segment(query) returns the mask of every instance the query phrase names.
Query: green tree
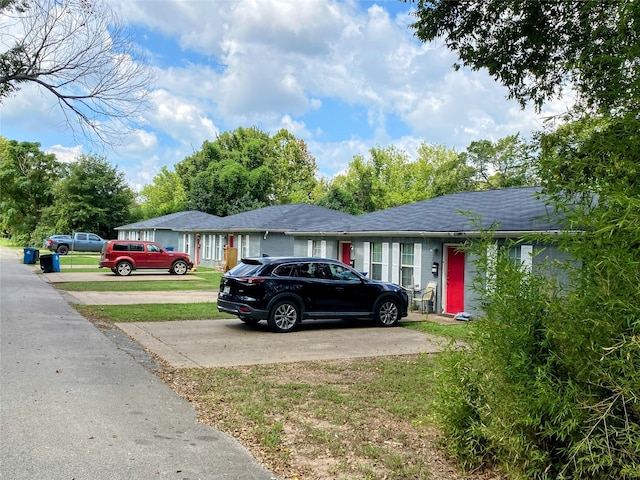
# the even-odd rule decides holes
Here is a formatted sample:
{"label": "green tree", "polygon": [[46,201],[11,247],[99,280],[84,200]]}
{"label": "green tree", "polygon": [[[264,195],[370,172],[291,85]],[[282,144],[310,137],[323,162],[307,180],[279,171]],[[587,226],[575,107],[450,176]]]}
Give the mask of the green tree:
{"label": "green tree", "polygon": [[536,160],[531,153],[532,147],[521,140],[517,134],[500,139],[496,143],[488,140],[473,141],[462,155],[466,165],[473,167],[476,173],[475,178],[477,189],[491,189],[539,185],[537,174]]}
{"label": "green tree", "polygon": [[415,190],[421,193],[411,201],[416,201],[464,191],[474,190],[473,179],[474,169],[466,164],[464,157],[452,149],[448,149],[444,146],[422,143],[418,149],[418,157],[414,167],[414,174],[416,178],[416,185]]}
{"label": "green tree", "polygon": [[247,207],[259,205],[263,206],[284,203],[312,201],[312,193],[316,186],[315,173],[317,169],[314,158],[308,152],[305,143],[283,129],[273,137],[255,127],[251,128],[240,127],[233,131],[221,133],[214,142],[205,141],[201,150],[186,158],[176,165],[175,169],[186,190],[186,204],[188,208],[194,208],[217,215],[225,215],[243,208],[238,203],[241,199]]}
{"label": "green tree", "polygon": [[[640,222],[640,196],[638,115],[640,111],[640,50],[639,33],[640,3],[625,0],[593,2],[496,0],[419,2],[415,27],[423,41],[444,35],[446,43],[472,68],[486,68],[523,104],[530,101],[539,107],[569,80],[578,93],[578,102],[558,129],[540,134],[540,179],[556,210],[566,218],[567,232],[546,240],[558,245],[574,261],[563,264],[568,283],[561,285],[548,278],[514,268],[507,252],[498,256],[495,265],[485,265],[484,274],[499,279],[488,289],[477,283],[487,309],[468,352],[452,352],[441,357],[445,365],[438,390],[436,412],[447,435],[448,448],[467,467],[496,464],[516,478],[614,479],[640,477],[640,349],[640,311],[636,299],[640,293],[640,240],[637,226]],[[480,257],[487,246],[476,251]]]}
{"label": "green tree", "polygon": [[410,161],[408,154],[392,145],[386,148],[375,147],[369,150],[370,157],[366,159],[362,156],[355,156],[349,165],[345,174],[335,179],[336,186],[342,187],[352,195],[358,210],[365,212],[370,212],[407,203],[406,196],[410,191],[406,184],[406,168]]}
{"label": "green tree", "polygon": [[338,185],[331,185],[325,195],[316,201],[315,204],[322,207],[355,215],[365,213],[359,210],[352,193],[345,188],[341,187]]}
{"label": "green tree", "polygon": [[181,180],[176,172],[169,171],[167,167],[163,166],[160,172],[153,178],[153,184],[144,186],[140,193],[141,201],[142,218],[147,219],[182,211],[185,207],[186,201],[186,193]]}
{"label": "green tree", "polygon": [[562,87],[571,82],[585,105],[610,111],[618,108],[637,111],[639,107],[637,93],[640,89],[640,29],[638,25],[638,3],[631,0],[607,0],[578,2],[565,0],[417,0],[416,20],[412,27],[421,41],[428,42],[442,37],[447,47],[456,52],[463,64],[477,70],[484,68],[497,80],[508,88],[511,96],[524,105],[530,101],[539,107],[546,101],[556,96]]}
{"label": "green tree", "polygon": [[47,217],[53,220],[57,231],[67,233],[75,231],[83,231],[95,233],[109,239],[112,235],[114,228],[130,222],[130,211],[136,195],[127,184],[123,173],[119,172],[104,157],[92,155],[82,155],[69,165],[69,174],[58,182],[54,190],[55,196],[55,201],[52,207],[47,208]]}
{"label": "green tree", "polygon": [[192,189],[192,180],[201,172],[205,171],[210,164],[219,162],[224,158],[220,147],[216,142],[204,141],[201,150],[192,154],[175,165],[175,170],[181,181],[187,193]]}
{"label": "green tree", "polygon": [[305,142],[297,138],[285,129],[281,129],[271,140],[274,152],[267,164],[274,173],[275,177],[274,193],[277,203],[283,204],[296,203],[306,203],[311,201],[311,195],[317,183],[315,176],[317,169],[315,158],[308,151]]}
{"label": "green tree", "polygon": [[269,194],[273,180],[273,173],[265,166],[252,170],[233,160],[230,159],[211,164],[206,171],[198,173],[192,183],[192,188],[187,194],[187,207],[220,216],[226,216],[232,213],[237,213],[241,209],[237,203],[241,198],[245,201],[248,209],[269,205]]}
{"label": "green tree", "polygon": [[53,203],[53,187],[63,171],[63,167],[56,159],[55,155],[42,153],[39,143],[10,141],[0,137],[0,225],[2,230],[10,232],[16,241],[21,244],[26,244],[31,241],[30,237],[41,219],[43,208]]}

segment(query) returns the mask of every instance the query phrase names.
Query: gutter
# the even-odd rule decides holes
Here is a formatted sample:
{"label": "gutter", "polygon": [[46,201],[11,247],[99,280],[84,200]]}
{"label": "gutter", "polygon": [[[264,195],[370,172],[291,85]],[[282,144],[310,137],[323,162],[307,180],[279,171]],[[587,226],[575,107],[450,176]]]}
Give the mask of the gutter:
{"label": "gutter", "polygon": [[[354,232],[342,231],[338,232],[334,231],[322,232],[307,232],[293,231],[285,232],[286,235],[299,236],[319,236],[326,237],[335,236],[366,237],[375,236],[412,237],[439,238],[446,237],[475,238],[484,236],[491,230],[483,231],[441,231],[437,232],[431,231],[366,231]],[[564,230],[534,230],[520,231],[516,230],[510,231],[502,231],[498,230],[493,232],[495,237],[506,238],[516,238],[533,234],[558,235],[568,232]],[[570,231],[567,233],[579,233],[576,231]]]}

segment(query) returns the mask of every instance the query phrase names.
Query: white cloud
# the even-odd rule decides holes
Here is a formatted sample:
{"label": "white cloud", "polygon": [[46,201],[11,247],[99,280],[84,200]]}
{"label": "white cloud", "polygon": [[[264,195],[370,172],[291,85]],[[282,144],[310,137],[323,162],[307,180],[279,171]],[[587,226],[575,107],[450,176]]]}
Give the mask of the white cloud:
{"label": "white cloud", "polygon": [[213,120],[207,116],[206,112],[200,108],[196,100],[175,95],[165,90],[156,90],[151,95],[151,100],[154,107],[147,115],[146,121],[149,126],[169,137],[178,143],[194,145],[200,145],[205,139],[214,139],[218,132]]}
{"label": "white cloud", "polygon": [[[213,140],[219,132],[254,125],[272,134],[283,127],[306,142],[310,152],[316,159],[321,175],[330,176],[345,169],[355,155],[368,155],[369,148],[393,144],[412,155],[423,141],[461,150],[475,140],[501,138],[521,131],[524,135],[541,127],[540,119],[549,112],[563,112],[570,98],[550,104],[545,114],[537,115],[530,109],[522,111],[516,103],[505,101],[507,91],[485,73],[451,69],[457,57],[437,41],[425,45],[415,38],[409,26],[415,19],[409,15],[412,3],[343,1],[323,0],[244,0],[230,1],[114,0],[108,1],[132,27],[145,27],[140,42],[154,63],[157,82],[150,94],[152,108],[144,113],[143,121],[109,159],[121,166],[131,184],[138,187],[151,180],[164,164],[170,168],[199,148],[204,140]],[[65,120],[54,100],[33,87],[3,102],[0,136],[9,130],[13,137],[74,150],[78,142],[69,137]]]}
{"label": "white cloud", "polygon": [[60,145],[52,145],[45,150],[45,153],[51,154],[55,155],[57,160],[63,163],[70,163],[74,162],[77,158],[83,154],[83,147],[78,145],[71,147],[64,146]]}

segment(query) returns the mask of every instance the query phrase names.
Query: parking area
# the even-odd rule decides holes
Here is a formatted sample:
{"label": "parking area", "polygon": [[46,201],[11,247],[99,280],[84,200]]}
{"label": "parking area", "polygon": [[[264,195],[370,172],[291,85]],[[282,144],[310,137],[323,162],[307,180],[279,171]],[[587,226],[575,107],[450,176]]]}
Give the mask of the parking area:
{"label": "parking area", "polygon": [[[203,320],[160,322],[117,323],[116,327],[130,338],[174,367],[178,368],[201,367],[224,367],[245,365],[412,354],[438,352],[444,340],[423,333],[403,328],[379,328],[367,321],[316,321],[302,323],[296,331],[284,334],[271,333],[265,322],[254,325],[247,325],[237,319],[215,319],[218,310],[213,310],[211,319]],[[70,303],[101,305],[125,304],[215,302],[218,294],[214,291],[189,290],[185,291],[141,292],[65,292],[64,296]],[[129,277],[117,277],[110,272],[86,273],[63,273],[42,274],[42,279],[48,283],[68,282],[162,280],[190,281],[197,278],[195,274],[169,277],[166,273],[136,272]],[[457,323],[446,317],[429,316],[440,323]],[[425,315],[414,311],[408,319],[416,321],[424,319]]]}

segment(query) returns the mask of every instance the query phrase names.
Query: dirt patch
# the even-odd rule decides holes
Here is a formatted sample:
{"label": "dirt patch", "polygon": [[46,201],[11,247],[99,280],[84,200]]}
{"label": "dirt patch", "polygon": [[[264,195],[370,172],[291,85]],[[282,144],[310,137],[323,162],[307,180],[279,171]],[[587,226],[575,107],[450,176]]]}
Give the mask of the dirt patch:
{"label": "dirt patch", "polygon": [[[490,472],[461,473],[438,447],[439,431],[415,415],[398,413],[384,406],[394,395],[380,391],[377,397],[367,401],[368,385],[379,381],[380,371],[395,361],[410,362],[419,356],[407,356],[411,359],[385,359],[377,366],[380,359],[336,360],[321,362],[306,362],[270,367],[263,366],[223,369],[223,374],[190,370],[166,368],[159,374],[168,385],[194,405],[199,421],[230,434],[239,440],[266,468],[283,477],[292,480],[381,479],[497,480],[502,477]],[[279,404],[287,407],[267,407],[260,421],[256,411],[275,396],[284,396],[285,390],[292,393]],[[274,430],[278,426],[275,444],[270,445],[268,437]],[[261,407],[252,407],[252,401]]]}

